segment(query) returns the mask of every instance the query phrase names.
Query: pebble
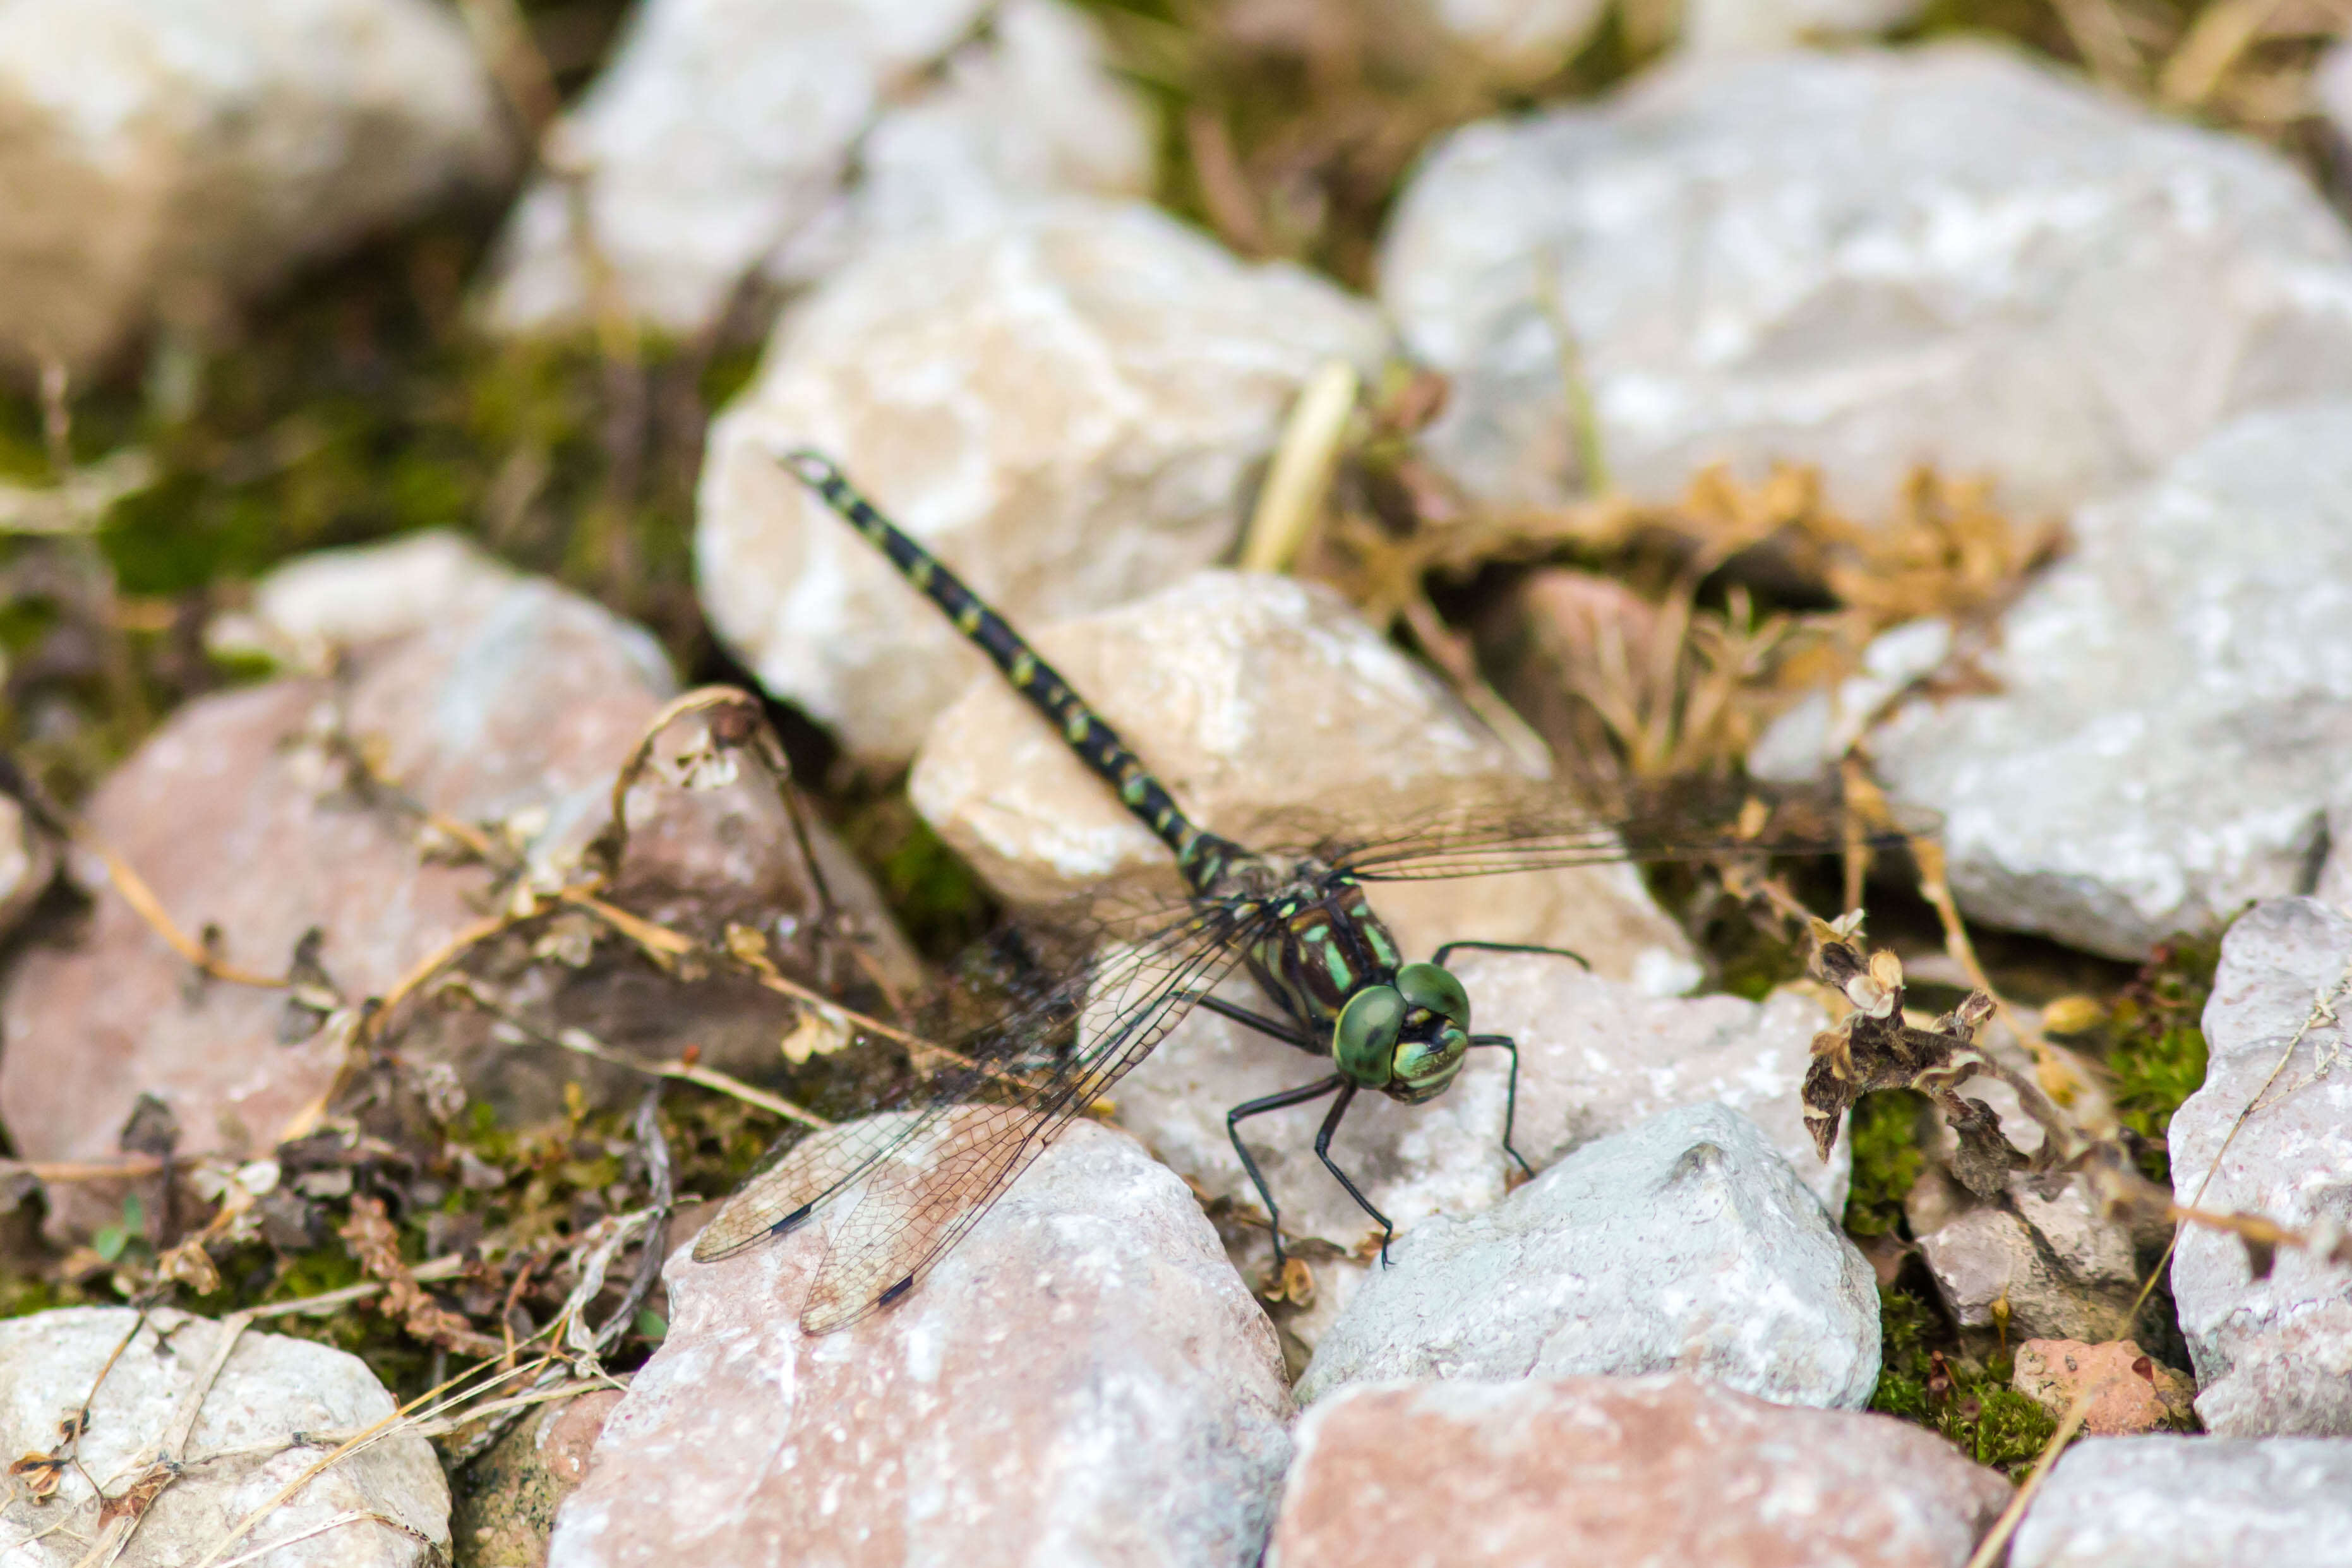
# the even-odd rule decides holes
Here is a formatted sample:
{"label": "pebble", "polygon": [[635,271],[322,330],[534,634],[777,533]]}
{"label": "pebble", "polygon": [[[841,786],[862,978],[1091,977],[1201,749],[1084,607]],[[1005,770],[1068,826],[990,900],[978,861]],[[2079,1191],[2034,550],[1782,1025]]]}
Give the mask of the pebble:
{"label": "pebble", "polygon": [[418,214],[460,188],[489,186],[504,177],[513,156],[499,99],[455,13],[428,0],[10,0],[0,15],[0,359],[30,364],[49,358],[79,373],[93,371],[151,324],[202,334],[226,329],[232,308],[299,267]]}
{"label": "pebble", "polygon": [[2095,1436],[2132,1435],[2190,1424],[2193,1386],[2182,1374],[2155,1362],[2132,1340],[2093,1344],[2073,1340],[2032,1339],[2018,1346],[2011,1385],[2061,1420],[2086,1390],[2096,1389],[2083,1423],[2083,1432]]}
{"label": "pebble", "polygon": [[2021,1336],[2098,1341],[2126,1331],[2140,1282],[2133,1238],[2124,1226],[2103,1218],[2078,1177],[2019,1178],[1993,1203],[1979,1202],[1931,1164],[1906,1197],[1906,1216],[1925,1262],[1948,1309],[1963,1327],[2005,1326],[2005,1332]]}
{"label": "pebble", "polygon": [[794,1312],[838,1217],[708,1265],[680,1250],[668,1263],[669,1333],[604,1427],[584,1484],[562,1505],[551,1550],[551,1568],[607,1568],[690,1561],[714,1568],[772,1563],[1091,1568],[1108,1563],[1249,1566],[1262,1552],[1290,1449],[1290,1402],[1272,1328],[1226,1262],[1213,1230],[1183,1185],[1124,1134],[1083,1121],[1069,1127],[908,1297],[836,1334],[808,1338]]}
{"label": "pebble", "polygon": [[[320,962],[347,1001],[379,995],[480,916],[485,871],[423,859],[414,822],[352,800],[341,768],[316,739],[341,690],[346,728],[411,795],[459,821],[503,824],[541,866],[559,867],[604,824],[614,772],[675,686],[665,655],[643,631],[550,582],[519,578],[478,600],[457,597],[431,624],[356,644],[341,684],[298,674],[184,705],[94,792],[85,820],[145,882],[184,932],[216,925],[228,962],[282,976],[305,931],[324,932]],[[21,1158],[108,1160],[140,1092],[162,1096],[184,1130],[181,1155],[264,1153],[338,1071],[343,1050],[337,1031],[321,1028],[281,1045],[282,993],[199,980],[83,852],[75,863],[96,907],[74,940],[29,946],[4,999],[8,1051],[0,1063],[0,1115]],[[814,904],[777,791],[749,765],[725,789],[688,789],[654,772],[630,796],[632,843],[615,894],[653,918],[677,917],[706,936],[729,915],[810,916]],[[562,998],[615,1046],[670,1057],[690,1040],[722,1071],[769,1071],[790,1008],[722,982],[652,1008],[631,1004],[636,980],[585,971]],[[467,1013],[410,1049],[458,1063],[469,1090],[510,1116],[556,1113],[565,1082],[578,1079],[596,1094],[638,1092],[636,1079],[535,1046],[498,1044],[480,1015]],[[313,588],[364,578],[378,559],[396,583],[419,559],[412,544],[288,568]],[[290,627],[331,626],[338,592],[293,592],[273,579],[255,594]],[[53,1219],[68,1229],[100,1222],[120,1197],[81,1183],[53,1190]],[[826,863],[827,883],[869,932],[887,933],[877,899],[842,856]],[[454,575],[479,583],[491,569],[474,566]],[[394,625],[388,613],[363,622],[375,632]],[[886,934],[877,951],[904,953]]]}
{"label": "pebble", "polygon": [[[9,1455],[47,1456],[59,1447],[59,1421],[89,1401],[89,1423],[47,1502],[23,1500],[30,1476],[15,1479],[18,1500],[0,1514],[0,1550],[13,1568],[61,1568],[101,1560],[126,1568],[161,1568],[230,1557],[297,1537],[350,1511],[382,1515],[394,1525],[354,1519],[267,1558],[328,1568],[418,1568],[448,1561],[450,1494],[430,1442],[413,1432],[394,1431],[322,1470],[244,1532],[236,1528],[321,1459],[334,1444],[394,1415],[395,1402],[361,1359],[326,1345],[248,1328],[236,1340],[207,1386],[198,1385],[222,1351],[220,1323],[163,1307],[141,1315],[129,1308],[65,1308],[0,1322],[0,1444]],[[154,1498],[118,1555],[101,1553],[107,1539],[89,1478],[121,1494],[163,1458],[185,1467]],[[194,1398],[194,1419],[169,1455],[163,1453]]]}
{"label": "pebble", "polygon": [[2010,1552],[2011,1568],[2352,1568],[2352,1443],[2306,1438],[2238,1439],[2176,1436],[2095,1437],[2074,1444],[2060,1460],[2020,1525]]}
{"label": "pebble", "polygon": [[[2176,1111],[2168,1132],[2176,1202],[2219,1212],[2252,1212],[2292,1228],[2352,1225],[2352,1065],[2345,1061],[2347,998],[2352,990],[2352,918],[2315,900],[2293,897],[2259,903],[2228,932],[2203,1025],[2210,1054],[2205,1082]],[[2200,1390],[2195,1406],[2208,1430],[2230,1437],[2352,1437],[2352,1270],[2320,1261],[2298,1249],[2280,1248],[2267,1281],[2253,1281],[2245,1249],[2233,1237],[2184,1225],[2172,1265],[2172,1290]],[[2242,1110],[2259,1097],[2263,1106],[2230,1137]]]}
{"label": "pebble", "polygon": [[[784,7],[738,0],[653,0],[641,10],[604,73],[551,131],[558,158],[575,165],[596,241],[622,306],[646,325],[688,337],[719,324],[746,280],[764,272],[772,283],[807,282],[873,242],[969,222],[1056,193],[1141,193],[1151,177],[1151,121],[1138,94],[1108,75],[1094,22],[1059,0],[866,0]],[[551,174],[525,192],[502,236],[484,308],[494,329],[522,334],[575,326],[588,314],[565,180]]]}
{"label": "pebble", "polygon": [[2214,929],[2253,899],[2309,891],[2328,805],[2346,797],[2336,759],[2352,744],[2352,400],[2250,413],[2186,452],[2147,486],[2074,514],[2074,550],[2029,586],[2003,619],[1998,643],[1976,655],[1983,694],[1914,700],[1877,728],[1868,743],[1880,774],[1897,799],[1940,812],[1954,890],[1971,917],[2132,960],[2170,934]]}
{"label": "pebble", "polygon": [[1614,483],[1640,497],[1672,498],[1703,465],[1724,459],[1752,477],[1777,458],[1820,465],[1836,503],[1866,517],[1885,509],[1914,464],[1998,476],[2001,504],[2023,515],[2073,505],[2148,474],[2243,409],[2352,391],[2352,236],[2291,164],[2252,143],[2179,123],[1982,43],[1947,43],[1904,50],[1801,51],[1668,65],[1599,103],[1473,124],[1435,145],[1402,194],[1382,246],[1381,292],[1411,352],[1455,380],[1429,450],[1480,499],[1557,505],[1581,490],[1547,291],[1573,329]]}
{"label": "pebble", "polygon": [[1317,1405],[1304,1418],[1267,1568],[1580,1568],[1601,1563],[1630,1568],[1959,1568],[2011,1494],[2000,1474],[1970,1463],[1933,1434],[1886,1416],[1783,1407],[1685,1375],[1390,1384],[1349,1388]]}
{"label": "pebble", "polygon": [[1392,1245],[1391,1267],[1374,1270],[1322,1338],[1297,1393],[1308,1405],[1349,1384],[1416,1377],[1475,1379],[1685,1371],[1777,1403],[1859,1409],[1871,1397],[1880,1371],[1879,1310],[1874,1272],[1751,1121],[1726,1106],[1703,1104],[1663,1113],[1629,1131],[1584,1145],[1489,1211],[1432,1218]]}

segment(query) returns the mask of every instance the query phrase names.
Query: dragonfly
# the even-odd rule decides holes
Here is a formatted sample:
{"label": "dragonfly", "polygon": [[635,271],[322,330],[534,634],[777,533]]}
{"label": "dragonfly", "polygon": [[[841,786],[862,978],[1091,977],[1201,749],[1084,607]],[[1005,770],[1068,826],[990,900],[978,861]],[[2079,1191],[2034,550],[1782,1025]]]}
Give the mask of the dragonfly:
{"label": "dragonfly", "polygon": [[[1419,1105],[1444,1093],[1475,1050],[1499,1051],[1509,1061],[1502,1148],[1524,1173],[1534,1171],[1514,1145],[1518,1056],[1511,1037],[1475,1030],[1470,996],[1447,962],[1465,949],[1576,954],[1523,944],[1461,940],[1410,960],[1372,905],[1378,883],[1719,853],[1744,843],[1842,845],[1839,835],[1784,831],[1752,817],[1732,831],[1693,836],[1675,821],[1514,800],[1507,810],[1446,814],[1372,838],[1329,831],[1281,847],[1251,847],[1198,824],[1115,730],[1031,644],[937,558],[885,517],[823,453],[793,447],[771,455],[879,551],[1054,726],[1075,754],[1172,853],[1185,892],[1181,901],[1090,925],[1098,941],[992,1023],[941,1052],[898,1108],[806,1135],[727,1202],[694,1244],[696,1260],[711,1262],[803,1225],[836,1198],[849,1199],[809,1287],[800,1323],[811,1334],[838,1330],[907,1297],[1071,1119],[1092,1108],[1195,1008],[1205,1008],[1313,1058],[1315,1075],[1295,1087],[1231,1107],[1227,1133],[1273,1229],[1275,1279],[1286,1259],[1279,1206],[1242,1133],[1251,1118],[1328,1100],[1313,1144],[1317,1157],[1380,1229],[1382,1261],[1394,1228],[1336,1159],[1332,1146],[1349,1108],[1367,1094]],[[1259,1011],[1212,993],[1237,969],[1252,977],[1268,1003]]]}

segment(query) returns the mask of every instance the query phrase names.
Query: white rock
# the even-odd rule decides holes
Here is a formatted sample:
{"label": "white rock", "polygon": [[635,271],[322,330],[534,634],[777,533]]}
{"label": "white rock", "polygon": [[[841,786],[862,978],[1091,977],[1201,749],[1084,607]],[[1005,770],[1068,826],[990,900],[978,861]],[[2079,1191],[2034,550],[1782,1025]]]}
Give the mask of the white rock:
{"label": "white rock", "polygon": [[1874,733],[1871,748],[1895,796],[1941,812],[1954,888],[1969,915],[2120,957],[2137,956],[2169,933],[2210,929],[2253,899],[2306,890],[2327,804],[2349,798],[2339,760],[2352,749],[2352,401],[2250,413],[2186,454],[2148,486],[2074,515],[2078,549],[2030,587],[2004,618],[2000,641],[1980,661],[1998,691],[1906,706]]}
{"label": "white rock", "polygon": [[[1135,193],[1149,183],[1151,148],[1149,119],[1138,97],[1108,78],[1093,23],[1056,0],[822,0],[782,6],[761,0],[650,0],[603,77],[557,128],[560,154],[581,166],[594,235],[625,307],[644,321],[676,333],[692,334],[719,321],[739,284],[758,270],[785,283],[813,278],[870,242],[998,214],[1009,203],[1066,192]],[[527,333],[577,323],[587,308],[564,184],[546,178],[526,193],[505,234],[486,313],[498,330]]]}
{"label": "white rock", "polygon": [[119,1494],[150,1469],[187,1401],[200,1399],[184,1446],[167,1457],[185,1468],[156,1497],[120,1555],[102,1559],[130,1568],[187,1564],[228,1545],[248,1552],[355,1511],[379,1514],[395,1525],[353,1520],[267,1557],[268,1563],[354,1568],[403,1568],[447,1561],[450,1494],[430,1443],[410,1431],[389,1435],[322,1470],[243,1533],[230,1532],[324,1458],[333,1445],[393,1416],[396,1403],[359,1358],[321,1344],[249,1329],[239,1337],[207,1389],[196,1385],[219,1352],[220,1324],[167,1308],[153,1310],[101,1381],[100,1371],[139,1319],[129,1308],[59,1309],[0,1322],[0,1441],[11,1455],[49,1454],[59,1441],[58,1423],[89,1399],[89,1424],[50,1501],[37,1506],[20,1499],[0,1514],[0,1553],[13,1568],[58,1568],[94,1560],[101,1529],[89,1477]]}
{"label": "white rock", "polygon": [[2011,1568],[2352,1568],[2352,1444],[2307,1438],[2242,1439],[2156,1435],[2085,1438],[2066,1451],[2025,1515],[2010,1551]]}
{"label": "white rock", "polygon": [[1884,709],[1910,685],[1934,673],[1952,653],[1952,627],[1942,619],[1924,619],[1905,623],[1874,638],[1863,652],[1863,669],[1829,690],[1811,692],[1772,723],[1750,751],[1747,763],[1751,775],[1769,781],[1800,782],[1818,778],[1843,758]]}
{"label": "white rock", "polygon": [[1915,20],[1925,8],[1924,0],[1693,0],[1683,7],[1679,41],[1684,51],[1699,56],[1759,52],[1841,37],[1860,37],[1885,32]]}
{"label": "white rock", "polygon": [[703,600],[717,629],[769,687],[834,727],[854,756],[880,762],[910,756],[930,719],[989,665],[867,543],[775,465],[778,442],[824,449],[899,522],[1022,627],[1129,601],[1214,559],[1233,539],[1255,471],[1273,447],[1290,399],[1317,366],[1338,356],[1369,366],[1381,355],[1384,333],[1370,308],[1289,267],[1248,267],[1149,207],[1071,202],[978,235],[873,252],[837,275],[777,328],[757,382],[714,423],[699,496],[697,550]]}
{"label": "white rock", "polygon": [[425,0],[14,0],[0,8],[0,358],[26,361],[50,355],[77,369],[94,365],[153,320],[207,329],[235,303],[312,259],[414,214],[457,186],[499,178],[511,155],[496,93],[453,12]]}
{"label": "white rock", "polygon": [[[2230,930],[2202,1023],[2210,1054],[2205,1083],[2174,1113],[2168,1136],[2177,1202],[2224,1212],[2251,1211],[2289,1227],[2352,1223],[2352,1069],[2343,1016],[2352,1011],[2352,919],[2311,899],[2279,899],[2259,904]],[[2232,1237],[2184,1226],[2172,1267],[2173,1292],[2200,1388],[2196,1407],[2208,1430],[2226,1437],[2352,1436],[2352,1270],[2318,1261],[2300,1249],[2281,1247],[2268,1280],[2253,1281],[2244,1250]],[[2216,1157],[2242,1111],[2259,1096],[2263,1106],[2240,1127],[2216,1171]]]}
{"label": "white rock", "polygon": [[2328,120],[2340,141],[2352,144],[2352,41],[2340,40],[2327,50],[2312,78],[2312,93],[2321,113]]}
{"label": "white rock", "polygon": [[1676,496],[1699,466],[1722,458],[1752,474],[1774,457],[1820,464],[1839,503],[1866,515],[1885,505],[1915,463],[1997,475],[2005,504],[2027,510],[2071,504],[2144,475],[2243,408],[2352,390],[2352,237],[2289,164],[2256,146],[2160,119],[1986,46],[1950,44],[1899,52],[1802,53],[1670,66],[1603,104],[1467,127],[1439,145],[1403,193],[1382,254],[1382,295],[1412,351],[1457,380],[1430,449],[1476,494],[1492,501],[1556,503],[1573,491],[1574,445],[1538,269],[1550,267],[1591,385],[1601,434],[1617,483],[1643,497]]}
{"label": "white rock", "polygon": [[1922,1178],[1906,1207],[1924,1261],[1948,1310],[1963,1327],[1987,1327],[2004,1320],[2012,1337],[2067,1339],[2103,1343],[2125,1333],[2138,1286],[2131,1239],[2124,1228],[2100,1219],[2076,1183],[2069,1182],[2045,1196],[2023,1181],[2014,1185],[2006,1204],[1975,1204],[1938,1171]]}
{"label": "white rock", "polygon": [[551,1568],[794,1563],[922,1568],[1081,1568],[1125,1563],[1247,1568],[1261,1553],[1289,1452],[1287,1398],[1272,1328],[1224,1260],[1213,1230],[1182,1185],[1123,1134],[1082,1122],[1068,1128],[910,1296],[839,1333],[811,1339],[797,1327],[797,1308],[846,1204],[799,1232],[709,1265],[677,1252],[666,1270],[672,1312],[667,1336],[604,1427],[585,1483],[562,1504],[550,1549]]}
{"label": "white rock", "polygon": [[814,282],[861,250],[925,235],[981,231],[1027,202],[1066,193],[1147,196],[1154,172],[1152,118],[1138,92],[1109,74],[1102,36],[1089,17],[1059,0],[1006,0],[994,7],[988,27],[950,55],[938,85],[883,111],[856,148],[856,174],[824,216],[770,259],[765,271],[779,283]]}
{"label": "white rock", "polygon": [[319,551],[278,567],[254,584],[251,610],[216,617],[205,629],[206,646],[216,653],[260,654],[299,667],[324,669],[334,651],[409,634],[451,620],[467,620],[484,613],[519,580],[518,574],[457,532],[435,528],[381,544]]}
{"label": "white rock", "polygon": [[1665,1113],[1628,1132],[1586,1145],[1483,1215],[1430,1220],[1393,1247],[1391,1267],[1373,1270],[1322,1340],[1297,1392],[1308,1404],[1347,1384],[1411,1377],[1497,1378],[1687,1372],[1777,1403],[1858,1409],[1869,1400],[1879,1373],[1879,1311],[1873,1272],[1752,1122],[1725,1106],[1706,1104]]}

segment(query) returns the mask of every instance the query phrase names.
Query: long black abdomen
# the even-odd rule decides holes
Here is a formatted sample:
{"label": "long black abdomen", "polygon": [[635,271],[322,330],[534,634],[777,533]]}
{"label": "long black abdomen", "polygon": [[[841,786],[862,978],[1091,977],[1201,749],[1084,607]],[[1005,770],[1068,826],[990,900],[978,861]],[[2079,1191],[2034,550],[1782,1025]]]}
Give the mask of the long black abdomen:
{"label": "long black abdomen", "polygon": [[887,519],[822,455],[803,448],[781,454],[778,460],[877,548],[908,581],[941,609],[959,631],[985,653],[1013,685],[1053,723],[1084,764],[1114,789],[1122,803],[1174,852],[1180,869],[1195,891],[1208,891],[1216,882],[1226,865],[1243,854],[1238,846],[1192,823],[1161,784],[1057,672],[939,559]]}

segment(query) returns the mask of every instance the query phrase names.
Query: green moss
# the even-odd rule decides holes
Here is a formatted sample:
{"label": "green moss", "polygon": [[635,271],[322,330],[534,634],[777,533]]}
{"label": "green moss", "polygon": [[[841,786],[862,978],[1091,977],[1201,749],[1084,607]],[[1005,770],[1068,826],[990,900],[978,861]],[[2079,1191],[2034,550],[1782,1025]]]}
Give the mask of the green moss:
{"label": "green moss", "polygon": [[2010,1387],[2014,1362],[2005,1352],[1979,1357],[1961,1349],[1933,1306],[1901,1288],[1881,1288],[1882,1372],[1870,1408],[1933,1428],[1976,1461],[2017,1474],[2035,1460],[2055,1429],[2055,1422],[2040,1406]]}
{"label": "green moss", "polygon": [[971,868],[918,815],[897,785],[853,810],[842,826],[846,843],[875,873],[881,892],[902,929],[921,953],[937,960],[952,956],[983,936],[994,918],[994,904]]}
{"label": "green moss", "polygon": [[2169,1170],[2166,1139],[2172,1113],[2204,1082],[2208,1048],[2200,1024],[2220,957],[2219,935],[2200,938],[2176,937],[2159,946],[2142,972],[2109,1009],[2107,1027],[2111,1040],[2105,1057],[2119,1119],[2144,1140],[2141,1166],[2151,1180],[2168,1185]]}
{"label": "green moss", "polygon": [[1853,1173],[1844,1218],[1845,1229],[1857,1236],[1880,1236],[1895,1232],[1903,1221],[1904,1201],[1924,1168],[1925,1155],[1917,1142],[1917,1131],[1926,1104],[1925,1097],[1910,1091],[1899,1090],[1864,1094],[1853,1107],[1849,1124],[1853,1155]]}

